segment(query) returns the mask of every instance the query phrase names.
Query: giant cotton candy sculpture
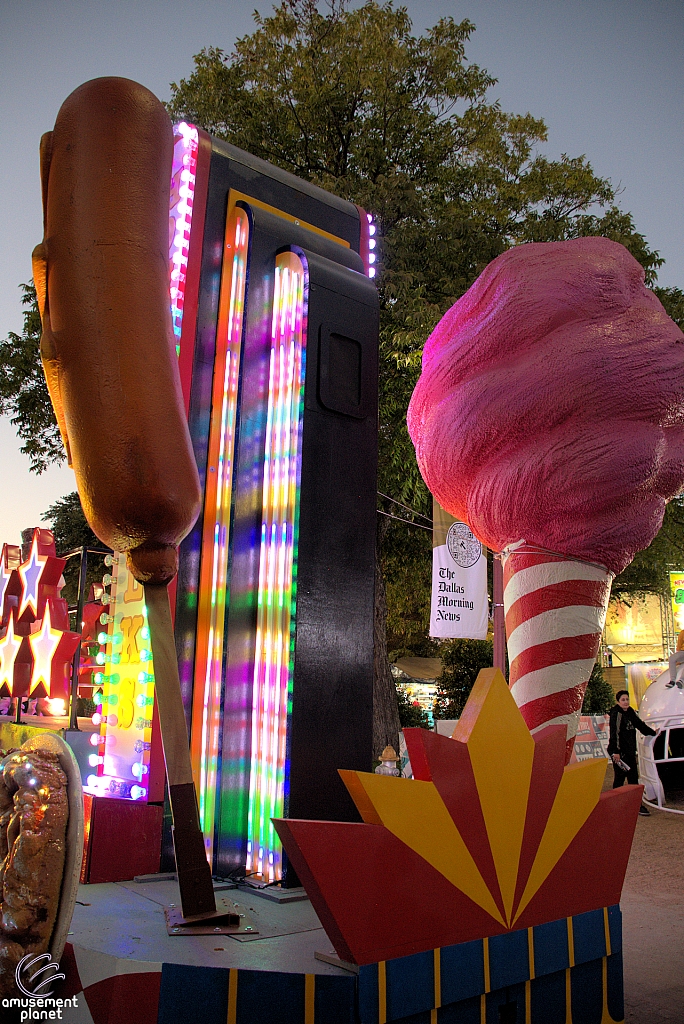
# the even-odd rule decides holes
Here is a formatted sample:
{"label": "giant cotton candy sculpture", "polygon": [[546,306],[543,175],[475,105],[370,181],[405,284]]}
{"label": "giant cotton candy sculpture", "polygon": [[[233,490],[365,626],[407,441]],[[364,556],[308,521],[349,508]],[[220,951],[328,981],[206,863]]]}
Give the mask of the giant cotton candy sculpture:
{"label": "giant cotton candy sculpture", "polygon": [[623,246],[603,238],[585,238],[564,242],[516,246],[492,262],[468,291],[444,316],[424,346],[422,373],[409,406],[408,425],[424,480],[441,505],[468,525],[482,542],[504,554],[504,599],[512,691],[530,730],[565,721],[571,750],[584,692],[598,650],[612,579],[653,539],[661,524],[666,502],[684,486],[684,335],[668,317],[655,295],[644,286],[644,270]]}

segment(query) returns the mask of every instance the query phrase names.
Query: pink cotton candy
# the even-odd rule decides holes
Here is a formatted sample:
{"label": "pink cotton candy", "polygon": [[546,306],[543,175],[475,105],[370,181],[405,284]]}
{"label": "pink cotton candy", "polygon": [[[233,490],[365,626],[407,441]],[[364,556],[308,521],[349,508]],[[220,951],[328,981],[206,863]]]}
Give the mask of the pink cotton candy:
{"label": "pink cotton candy", "polygon": [[565,242],[520,245],[494,259],[462,298],[443,317],[425,344],[422,373],[409,405],[408,426],[425,483],[446,511],[466,522],[481,541],[497,551],[521,539],[574,558],[597,562],[617,574],[652,540],[661,525],[666,502],[684,487],[684,336],[644,284],[644,270],[622,245],[603,238],[583,238]]}

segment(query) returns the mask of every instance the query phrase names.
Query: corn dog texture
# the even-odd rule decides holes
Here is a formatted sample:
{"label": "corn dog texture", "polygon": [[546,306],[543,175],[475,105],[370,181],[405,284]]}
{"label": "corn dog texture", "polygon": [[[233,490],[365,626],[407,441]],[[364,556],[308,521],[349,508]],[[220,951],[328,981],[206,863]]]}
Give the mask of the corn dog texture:
{"label": "corn dog texture", "polygon": [[44,239],[34,252],[34,272],[43,326],[41,353],[49,390],[69,460],[74,469],[85,516],[98,537],[113,549],[127,552],[130,569],[140,582],[165,583],[177,572],[177,546],[193,525],[202,504],[199,480],[184,411],[170,315],[168,258],[169,242],[169,194],[173,141],[172,124],[160,101],[141,85],[124,79],[102,78],[85,83],[70,95],[59,110],[54,130],[41,140],[41,172],[44,214]]}

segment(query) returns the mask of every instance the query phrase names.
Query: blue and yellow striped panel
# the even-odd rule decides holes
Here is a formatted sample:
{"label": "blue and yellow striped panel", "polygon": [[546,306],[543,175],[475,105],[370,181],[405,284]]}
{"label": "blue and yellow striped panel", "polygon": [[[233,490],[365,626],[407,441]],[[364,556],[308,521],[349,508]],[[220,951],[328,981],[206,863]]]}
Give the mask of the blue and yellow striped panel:
{"label": "blue and yellow striped panel", "polygon": [[209,968],[174,964],[163,964],[157,1024],[175,1024],[179,1021],[200,1021],[204,1024],[254,1024],[267,1021],[271,1024],[358,1024],[355,1010],[356,980],[354,975],[340,976]]}
{"label": "blue and yellow striped panel", "polygon": [[[476,1024],[485,1024],[491,1001],[488,996],[507,990],[525,1009],[518,1011],[517,1021],[543,1020],[535,1010],[537,990],[548,995],[551,1016],[555,1016],[554,1005],[562,1006],[562,1024],[566,1024],[565,1011],[570,974],[582,965],[594,964],[587,972],[588,978],[604,970],[602,965],[607,957],[614,975],[621,950],[621,912],[617,905],[522,930],[362,967],[359,972],[359,1017],[362,1024],[388,1024],[406,1019],[408,1024],[467,1021],[474,1013],[475,1001],[478,1007]],[[590,1002],[596,986],[587,982]],[[617,1013],[620,1004],[613,999]]]}
{"label": "blue and yellow striped panel", "polygon": [[518,1024],[624,1024],[624,1009],[622,995],[622,967],[621,952],[609,956],[481,995],[393,1020],[391,1024],[501,1024],[508,1021]]}
{"label": "blue and yellow striped panel", "polygon": [[619,907],[615,906],[508,934],[447,947],[361,967],[357,977],[213,968],[163,964],[157,1024],[176,1024],[180,1020],[217,1024],[391,1024],[499,1024],[509,1018],[520,1024],[610,1024],[623,1021],[621,917]]}

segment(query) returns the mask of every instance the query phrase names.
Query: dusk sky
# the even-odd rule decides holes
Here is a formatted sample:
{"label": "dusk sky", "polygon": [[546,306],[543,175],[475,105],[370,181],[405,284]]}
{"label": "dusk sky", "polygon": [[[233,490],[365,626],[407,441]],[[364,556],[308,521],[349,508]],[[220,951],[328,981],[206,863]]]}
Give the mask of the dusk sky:
{"label": "dusk sky", "polygon": [[[658,283],[684,287],[684,61],[684,7],[679,0],[411,0],[407,4],[417,35],[444,16],[472,20],[477,27],[466,54],[499,79],[488,98],[499,99],[504,110],[543,117],[549,129],[547,156],[586,154],[597,173],[621,187],[620,207],[633,213],[637,227],[666,260]],[[0,222],[0,339],[22,327],[19,285],[31,277],[30,253],[43,234],[37,153],[41,134],[51,129],[60,105],[72,90],[90,78],[113,74],[139,80],[164,100],[170,97],[169,83],[192,73],[192,56],[205,46],[217,46],[229,52],[236,38],[252,30],[251,4],[214,0],[107,0],[0,0],[0,182],[4,212]],[[0,419],[0,542],[18,543],[20,528],[37,525],[48,504],[76,487],[69,469],[53,469],[40,477],[31,474],[10,421]],[[271,4],[258,2],[260,13],[269,14]]]}

